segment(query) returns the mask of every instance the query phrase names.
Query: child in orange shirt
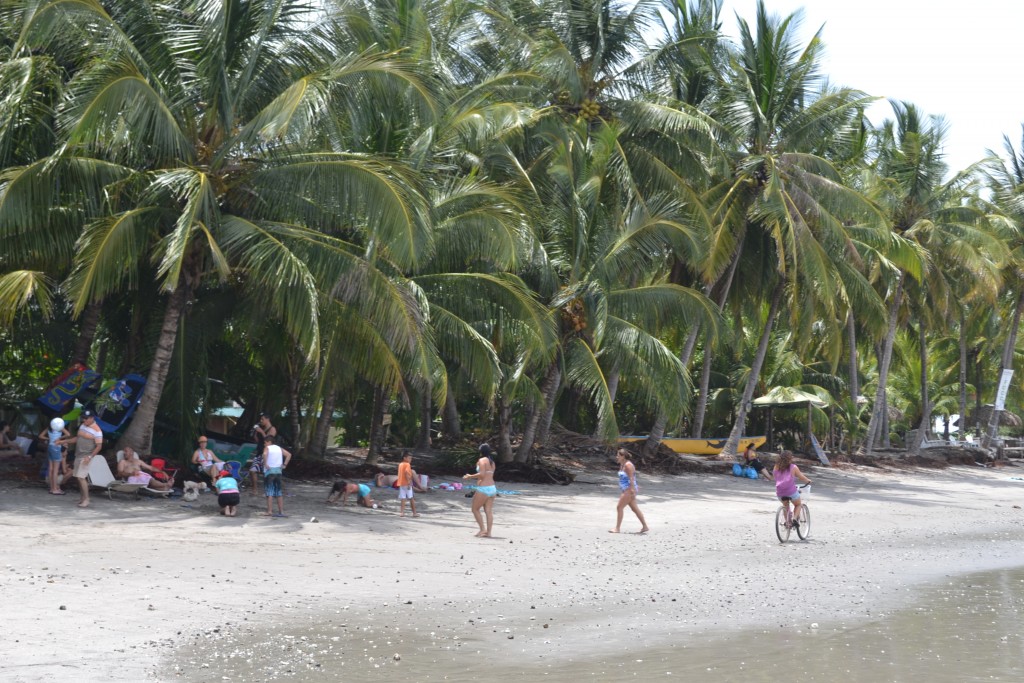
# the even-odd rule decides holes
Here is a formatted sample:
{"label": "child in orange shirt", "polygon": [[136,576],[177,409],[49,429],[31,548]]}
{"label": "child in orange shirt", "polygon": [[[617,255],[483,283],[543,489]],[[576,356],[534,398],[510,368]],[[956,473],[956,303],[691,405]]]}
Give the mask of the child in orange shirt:
{"label": "child in orange shirt", "polygon": [[398,497],[400,504],[400,517],[405,517],[405,506],[407,499],[410,505],[413,517],[420,517],[417,512],[414,498],[413,481],[419,477],[411,467],[412,455],[409,451],[404,451],[402,457],[402,461],[399,465],[397,482],[398,488]]}

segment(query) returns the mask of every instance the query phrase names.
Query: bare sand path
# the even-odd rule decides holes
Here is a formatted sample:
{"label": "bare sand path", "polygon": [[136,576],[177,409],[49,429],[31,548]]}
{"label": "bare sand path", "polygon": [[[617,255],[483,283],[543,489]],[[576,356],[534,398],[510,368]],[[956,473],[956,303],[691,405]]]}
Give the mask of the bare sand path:
{"label": "bare sand path", "polygon": [[[260,518],[264,500],[244,495],[239,519],[220,517],[212,493],[197,502],[95,498],[89,510],[74,508],[75,496],[49,496],[44,488],[0,481],[0,593],[6,614],[0,637],[0,681],[475,680],[490,662],[529,670],[598,655],[617,656],[746,627],[805,628],[810,624],[878,619],[906,604],[928,582],[973,571],[1024,566],[1024,496],[1020,469],[955,468],[882,474],[869,469],[812,469],[812,540],[779,545],[772,527],[776,504],[770,483],[723,476],[640,477],[640,501],[652,533],[611,535],[617,489],[614,478],[590,474],[570,487],[498,484],[521,494],[502,496],[496,503],[495,539],[477,539],[468,501],[461,493],[436,491],[418,496],[422,517],[400,519],[391,493],[378,493],[387,508],[379,511],[324,506],[329,486],[289,482],[286,519]],[[640,528],[628,511],[624,530]]]}

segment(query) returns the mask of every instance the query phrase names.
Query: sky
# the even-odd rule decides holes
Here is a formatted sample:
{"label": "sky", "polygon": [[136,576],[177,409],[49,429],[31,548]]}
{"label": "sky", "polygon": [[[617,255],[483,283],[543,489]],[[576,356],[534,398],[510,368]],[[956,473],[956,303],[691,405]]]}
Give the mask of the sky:
{"label": "sky", "polygon": [[[1002,153],[1004,134],[1020,149],[1024,116],[1024,65],[1019,34],[1024,24],[1023,0],[975,0],[967,4],[926,0],[764,0],[769,13],[787,15],[802,8],[803,16],[799,35],[806,41],[823,25],[822,40],[825,45],[823,71],[833,84],[860,89],[871,95],[911,102],[927,115],[942,115],[948,124],[946,160],[952,171],[960,170],[984,157],[986,148]],[[721,18],[726,34],[738,36],[736,14],[753,26],[758,0],[724,0]],[[893,114],[885,98],[868,109],[868,115],[876,125]]]}

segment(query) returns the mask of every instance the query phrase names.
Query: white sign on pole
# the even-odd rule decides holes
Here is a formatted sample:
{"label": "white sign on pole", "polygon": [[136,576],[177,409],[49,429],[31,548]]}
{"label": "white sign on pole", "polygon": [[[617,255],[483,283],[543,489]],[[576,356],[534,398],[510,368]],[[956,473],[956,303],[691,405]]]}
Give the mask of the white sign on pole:
{"label": "white sign on pole", "polygon": [[1005,401],[1013,373],[1013,369],[1004,369],[1001,376],[993,410],[1002,411],[1005,407]]}

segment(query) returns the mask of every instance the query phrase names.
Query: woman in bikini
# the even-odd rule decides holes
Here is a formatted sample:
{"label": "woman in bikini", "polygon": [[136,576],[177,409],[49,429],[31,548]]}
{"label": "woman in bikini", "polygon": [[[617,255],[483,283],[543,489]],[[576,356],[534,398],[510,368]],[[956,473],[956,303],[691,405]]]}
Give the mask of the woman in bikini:
{"label": "woman in bikini", "polygon": [[[485,538],[490,538],[493,524],[493,505],[497,492],[494,480],[495,464],[491,456],[491,450],[488,444],[484,443],[479,448],[481,456],[476,465],[476,473],[464,475],[463,479],[476,479],[476,488],[472,501],[472,511],[480,530],[475,536]],[[486,526],[483,518],[481,507],[486,515]]]}
{"label": "woman in bikini", "polygon": [[625,507],[629,507],[640,521],[642,528],[639,533],[643,534],[649,531],[643,514],[640,510],[636,500],[638,490],[635,467],[631,460],[631,454],[624,449],[619,449],[616,454],[616,461],[620,467],[618,475],[620,490],[620,496],[617,506],[617,518],[615,528],[609,531],[613,533],[619,533],[623,519]]}
{"label": "woman in bikini", "polygon": [[208,439],[204,436],[200,436],[198,440],[198,448],[193,454],[191,462],[198,467],[200,471],[208,475],[214,481],[216,481],[220,468],[216,467],[219,462],[223,466],[223,461],[211,450],[207,448]]}

